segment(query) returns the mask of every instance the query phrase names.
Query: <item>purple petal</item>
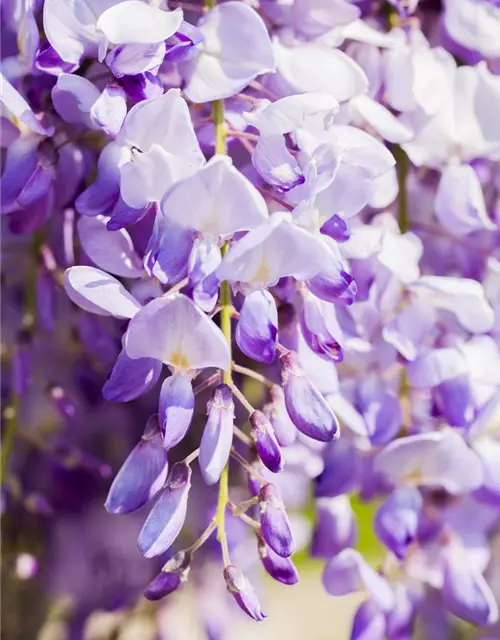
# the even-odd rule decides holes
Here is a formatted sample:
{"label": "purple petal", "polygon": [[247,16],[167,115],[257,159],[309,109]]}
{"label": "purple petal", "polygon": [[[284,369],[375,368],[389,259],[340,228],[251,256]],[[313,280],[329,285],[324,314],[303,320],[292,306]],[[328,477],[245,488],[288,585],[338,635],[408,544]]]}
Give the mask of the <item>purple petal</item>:
{"label": "purple petal", "polygon": [[345,220],[340,216],[335,214],[325,222],[320,229],[320,232],[328,236],[338,242],[346,242],[350,237],[350,231]]}
{"label": "purple petal", "polygon": [[144,394],[152,388],[157,382],[161,373],[162,365],[158,360],[151,358],[142,358],[133,360],[129,358],[124,349],[122,349],[111,373],[102,390],[103,396],[106,400],[114,402],[128,402]]}
{"label": "purple petal", "polygon": [[45,166],[38,164],[35,170],[30,177],[17,197],[17,203],[22,208],[27,208],[44,197],[52,185],[55,178],[55,168],[52,166]]}
{"label": "purple petal", "polygon": [[245,576],[233,565],[229,565],[224,568],[224,577],[228,590],[240,608],[250,617],[259,622],[265,619],[267,616],[262,610],[255,591],[253,587]]}
{"label": "purple petal", "polygon": [[185,521],[188,496],[191,484],[191,468],[183,463],[176,463],[172,469],[163,492],[151,511],[139,535],[138,542],[138,549],[143,557],[150,558],[161,554],[168,550],[178,536]]}
{"label": "purple petal", "polygon": [[282,470],[283,464],[281,450],[274,434],[273,429],[271,424],[263,412],[259,411],[254,411],[250,416],[251,431],[250,434],[255,444],[259,456],[263,464],[273,473],[277,473]]}
{"label": "purple petal", "polygon": [[132,451],[116,476],[110,489],[105,505],[106,510],[110,513],[117,514],[130,513],[140,508],[159,492],[163,486],[167,477],[168,469],[167,453],[163,446],[161,434],[155,416],[148,424],[141,440]]}
{"label": "purple petal", "polygon": [[286,408],[291,419],[299,431],[312,438],[324,442],[329,442],[339,437],[339,425],[335,415],[323,396],[308,378],[300,365],[296,356],[292,351],[280,357],[284,388]]}
{"label": "purple petal", "polygon": [[263,540],[259,540],[258,548],[261,561],[268,574],[275,580],[283,584],[290,585],[297,584],[299,577],[296,567],[290,558],[284,558],[275,553]]}
{"label": "purple petal", "polygon": [[271,363],[275,360],[278,335],[278,315],[275,301],[272,295],[266,290],[257,290],[246,296],[240,314],[236,330],[236,341],[241,351],[249,357],[259,362]]}
{"label": "purple petal", "polygon": [[219,385],[214,391],[213,395],[208,407],[208,418],[203,433],[200,445],[199,463],[201,472],[206,484],[211,485],[217,482],[228,460],[233,438],[234,408],[231,389],[226,385]]}
{"label": "purple petal", "polygon": [[180,551],[166,563],[159,574],[150,582],[145,591],[144,595],[148,600],[157,601],[176,590],[186,582],[188,578],[192,558],[188,552]]}
{"label": "purple petal", "polygon": [[280,556],[286,558],[291,556],[294,552],[296,547],[289,520],[283,503],[279,495],[275,486],[271,484],[267,484],[262,487],[260,491],[259,500],[261,519],[261,526],[262,536],[271,549]]}
{"label": "purple petal", "polygon": [[384,615],[372,600],[366,600],[359,606],[354,615],[353,624],[350,640],[384,640],[385,637],[386,623]]}
{"label": "purple petal", "polygon": [[164,445],[167,450],[177,445],[184,437],[191,423],[194,407],[195,399],[190,379],[186,376],[182,375],[173,375],[166,379],[163,384],[160,392],[159,405],[159,420],[164,439]]}
{"label": "purple petal", "polygon": [[38,142],[34,136],[19,137],[8,147],[3,173],[0,181],[1,213],[9,213],[18,207],[17,202],[17,198],[37,168],[38,162],[37,146]]}

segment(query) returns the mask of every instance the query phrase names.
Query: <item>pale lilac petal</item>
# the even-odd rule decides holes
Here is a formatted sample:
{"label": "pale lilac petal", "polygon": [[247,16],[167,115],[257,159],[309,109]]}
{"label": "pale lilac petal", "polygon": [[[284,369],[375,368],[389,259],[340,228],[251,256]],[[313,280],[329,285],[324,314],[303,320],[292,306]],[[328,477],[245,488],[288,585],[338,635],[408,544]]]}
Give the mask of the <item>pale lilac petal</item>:
{"label": "pale lilac petal", "polygon": [[468,370],[466,359],[458,349],[450,347],[428,351],[417,357],[407,368],[407,375],[412,385],[418,388],[432,388],[448,380],[467,374]]}
{"label": "pale lilac petal", "polygon": [[347,594],[362,590],[367,590],[375,604],[384,612],[389,612],[394,604],[394,594],[386,579],[379,574],[366,562],[358,551],[349,548],[342,551],[331,559],[324,569],[323,578],[323,583],[328,593],[338,596]]}
{"label": "pale lilac petal", "polygon": [[88,266],[75,266],[67,269],[64,274],[64,284],[67,295],[73,302],[86,311],[100,315],[111,315],[118,318],[132,318],[142,307],[137,301],[125,288],[119,281],[112,276],[96,268]]}
{"label": "pale lilac petal", "polygon": [[216,155],[193,175],[173,186],[167,193],[161,204],[163,214],[167,217],[213,238],[232,234],[238,231],[252,229],[268,218],[267,207],[263,198],[254,186],[232,164],[231,160],[225,156]]}
{"label": "pale lilac petal", "polygon": [[208,418],[201,438],[199,460],[201,474],[205,482],[209,485],[215,484],[219,479],[223,469],[228,461],[233,437],[234,415],[234,406],[231,389],[226,385],[220,385],[214,391],[213,395],[208,407]]}
{"label": "pale lilac petal", "polygon": [[473,333],[484,333],[490,331],[494,322],[494,312],[486,298],[483,286],[479,282],[466,278],[435,276],[423,276],[412,286],[412,290],[439,309],[443,309],[453,313],[463,328]]}
{"label": "pale lilac petal", "polygon": [[[377,455],[374,462],[375,470],[383,474],[392,482],[442,487],[452,494],[459,494],[466,493],[481,486],[485,477],[480,457],[466,444],[461,435],[452,429],[448,428],[438,432],[433,432],[404,437],[390,443]],[[463,474],[463,469],[467,469],[467,474]]]}
{"label": "pale lilac petal", "polygon": [[117,276],[129,278],[140,278],[144,273],[142,262],[136,252],[131,238],[128,232],[124,229],[116,231],[109,231],[107,227],[107,219],[102,216],[91,217],[81,216],[77,223],[78,235],[83,249],[96,266]]}
{"label": "pale lilac petal", "polygon": [[187,104],[180,94],[180,89],[171,89],[158,98],[143,101],[134,106],[128,113],[123,126],[117,138],[119,144],[137,148],[144,152],[149,151],[153,144],[158,144],[167,152],[182,158],[195,167],[199,167],[204,164],[205,160],[198,143]]}
{"label": "pale lilac petal", "polygon": [[476,173],[470,165],[451,165],[443,171],[436,195],[435,204],[435,210],[436,216],[443,227],[454,235],[461,236],[480,230],[494,230],[496,226],[488,216],[484,199],[482,188]]}
{"label": "pale lilac petal", "polygon": [[166,151],[159,144],[153,144],[147,152],[133,151],[133,160],[122,165],[120,171],[120,190],[121,196],[126,204],[135,209],[140,209],[154,202],[159,202],[163,197],[165,193],[173,184],[191,174],[193,169],[184,159]]}
{"label": "pale lilac petal", "polygon": [[252,112],[242,112],[245,120],[260,131],[261,135],[265,136],[290,133],[302,127],[309,131],[329,129],[339,110],[339,105],[336,99],[326,93],[310,92],[307,93],[284,97],[272,103],[262,100]]}
{"label": "pale lilac petal", "polygon": [[129,325],[125,338],[125,348],[130,358],[153,357],[183,372],[210,367],[214,367],[226,370],[229,366],[230,357],[228,345],[220,329],[185,295],[176,294],[171,296],[153,300],[144,307]]}
{"label": "pale lilac petal", "polygon": [[285,139],[281,134],[273,135],[261,136],[252,154],[252,164],[262,178],[282,192],[286,192],[305,182],[305,178],[295,158],[288,150],[286,146]]}
{"label": "pale lilac petal", "polygon": [[56,110],[63,119],[67,122],[77,124],[82,124],[90,128],[95,126],[91,120],[89,114],[94,104],[99,98],[101,94],[98,88],[91,82],[84,77],[73,74],[65,73],[61,73],[58,77],[56,83],[51,92],[52,101]]}
{"label": "pale lilac petal", "polygon": [[126,94],[123,88],[114,82],[108,83],[90,109],[90,117],[93,123],[109,135],[116,135],[120,130],[124,121],[127,111]]}
{"label": "pale lilac petal", "polygon": [[[330,252],[320,239],[306,231],[292,224],[290,214],[273,214],[269,220],[251,231],[228,251],[217,271],[220,280],[240,281],[258,286],[276,284],[281,277],[291,276],[303,280],[313,277],[320,271],[323,264],[327,263],[330,257]],[[289,249],[290,245],[294,247],[293,253]]]}
{"label": "pale lilac petal", "polygon": [[[204,38],[203,50],[196,58],[187,62],[183,70],[186,81],[185,94],[191,101],[200,103],[232,96],[248,85],[250,81],[260,75],[274,70],[274,53],[265,23],[255,10],[243,3],[230,1],[216,6],[205,15],[197,25]],[[241,24],[245,24],[245,29],[241,31]]]}

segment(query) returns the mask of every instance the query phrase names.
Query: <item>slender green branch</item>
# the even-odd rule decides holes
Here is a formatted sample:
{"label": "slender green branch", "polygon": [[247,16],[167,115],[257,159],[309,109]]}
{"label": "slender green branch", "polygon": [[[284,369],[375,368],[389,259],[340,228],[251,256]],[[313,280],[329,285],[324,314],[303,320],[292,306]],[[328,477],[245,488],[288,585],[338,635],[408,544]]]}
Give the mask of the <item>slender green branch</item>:
{"label": "slender green branch", "polygon": [[396,167],[399,191],[398,200],[398,222],[401,233],[405,233],[409,229],[410,223],[408,204],[407,186],[406,183],[409,172],[409,160],[407,155],[400,146],[395,146],[393,149],[393,154],[396,160]]}

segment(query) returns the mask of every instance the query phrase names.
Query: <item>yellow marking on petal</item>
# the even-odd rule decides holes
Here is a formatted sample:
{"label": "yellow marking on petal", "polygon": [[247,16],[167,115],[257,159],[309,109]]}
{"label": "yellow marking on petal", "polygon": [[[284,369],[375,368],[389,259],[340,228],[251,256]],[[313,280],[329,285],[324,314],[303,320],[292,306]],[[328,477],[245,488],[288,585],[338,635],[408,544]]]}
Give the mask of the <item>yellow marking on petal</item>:
{"label": "yellow marking on petal", "polygon": [[188,370],[189,366],[188,361],[185,355],[180,351],[176,351],[171,355],[170,362],[171,366],[175,367],[182,370]]}
{"label": "yellow marking on petal", "polygon": [[266,263],[261,263],[258,270],[253,279],[254,282],[259,283],[265,283],[269,281],[270,279],[270,270]]}
{"label": "yellow marking on petal", "polygon": [[417,468],[416,468],[406,474],[405,475],[403,479],[406,483],[413,485],[417,485],[421,483],[422,479],[422,474],[421,469]]}

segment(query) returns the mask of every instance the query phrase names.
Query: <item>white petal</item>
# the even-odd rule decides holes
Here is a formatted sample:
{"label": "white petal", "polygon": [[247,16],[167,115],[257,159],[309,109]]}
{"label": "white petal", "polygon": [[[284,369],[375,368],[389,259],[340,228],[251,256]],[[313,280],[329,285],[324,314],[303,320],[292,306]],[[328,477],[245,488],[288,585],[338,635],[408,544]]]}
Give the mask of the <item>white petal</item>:
{"label": "white petal", "polygon": [[330,94],[340,103],[368,91],[368,81],[364,72],[358,64],[340,50],[306,44],[299,44],[289,48],[283,46],[276,40],[274,46],[276,54],[278,72],[294,92],[322,92]]}
{"label": "white petal", "polygon": [[244,119],[265,135],[287,134],[301,127],[310,130],[319,129],[326,129],[330,126],[333,119],[339,110],[339,105],[336,99],[327,93],[311,92],[282,98],[273,103],[268,102],[251,112],[243,112]]}
{"label": "white petal", "polygon": [[125,288],[119,281],[112,276],[96,268],[87,266],[76,266],[66,269],[64,276],[64,286],[69,298],[82,309],[98,315],[109,315],[119,318],[131,318],[141,309],[141,305]]}
{"label": "white petal", "polygon": [[204,37],[204,46],[200,55],[185,65],[183,70],[186,81],[185,94],[191,101],[200,103],[229,97],[240,91],[259,75],[274,71],[275,63],[273,51],[266,26],[256,11],[244,3],[230,1],[216,6],[201,19],[198,26]]}
{"label": "white petal", "polygon": [[351,106],[360,117],[377,133],[383,138],[389,142],[398,143],[408,142],[413,137],[413,133],[411,129],[400,121],[387,109],[379,103],[365,95],[354,97],[351,102]]}
{"label": "white petal", "polygon": [[103,12],[97,21],[97,29],[104,35],[108,42],[115,44],[147,44],[158,43],[171,37],[178,29],[183,19],[183,13],[180,8],[173,11],[164,11],[139,0],[128,0],[114,5]]}

